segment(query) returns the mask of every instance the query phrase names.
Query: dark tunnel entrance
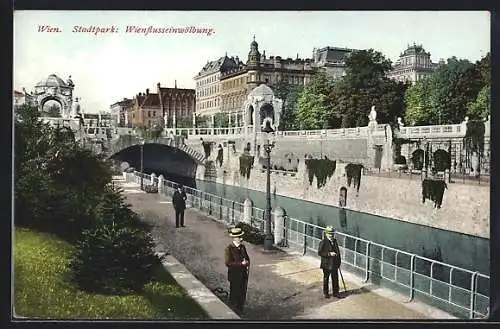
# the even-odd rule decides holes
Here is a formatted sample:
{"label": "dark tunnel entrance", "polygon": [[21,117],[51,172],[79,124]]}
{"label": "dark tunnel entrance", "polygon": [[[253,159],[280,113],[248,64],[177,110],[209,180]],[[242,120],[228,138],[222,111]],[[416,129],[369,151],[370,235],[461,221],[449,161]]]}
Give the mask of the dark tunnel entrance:
{"label": "dark tunnel entrance", "polygon": [[[193,158],[183,151],[167,145],[150,143],[143,145],[143,172],[147,174],[155,173],[158,176],[163,175],[165,179],[190,187],[196,188],[196,176],[197,164]],[[116,160],[120,162],[126,162],[138,172],[141,168],[141,145],[134,145],[118,152],[111,156],[111,160]]]}

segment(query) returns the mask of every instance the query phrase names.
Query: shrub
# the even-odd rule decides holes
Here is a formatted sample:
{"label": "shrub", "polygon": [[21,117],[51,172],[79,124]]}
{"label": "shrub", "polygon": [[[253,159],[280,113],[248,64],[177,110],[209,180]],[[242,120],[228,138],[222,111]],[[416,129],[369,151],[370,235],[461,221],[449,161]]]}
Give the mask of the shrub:
{"label": "shrub", "polygon": [[144,187],[145,192],[148,193],[158,193],[158,189],[157,186],[149,184]]}
{"label": "shrub", "polygon": [[140,219],[139,215],[132,211],[129,204],[126,203],[121,189],[108,185],[104,190],[102,194],[98,199],[97,204],[93,210],[93,214],[94,218],[98,219],[98,223],[103,224],[101,223],[124,227],[128,227],[140,229],[147,231],[151,229],[150,225]]}
{"label": "shrub", "polygon": [[244,232],[243,239],[248,242],[257,245],[263,244],[264,242],[265,235],[261,231],[254,227],[250,225],[243,222],[239,222],[236,226],[237,228],[241,228]]}
{"label": "shrub", "polygon": [[89,292],[108,294],[124,294],[142,290],[143,286],[152,279],[154,272],[161,264],[161,259],[154,252],[154,244],[151,234],[139,229],[108,224],[104,224],[97,227],[84,231],[75,245],[76,249],[70,263],[73,281],[82,289]]}

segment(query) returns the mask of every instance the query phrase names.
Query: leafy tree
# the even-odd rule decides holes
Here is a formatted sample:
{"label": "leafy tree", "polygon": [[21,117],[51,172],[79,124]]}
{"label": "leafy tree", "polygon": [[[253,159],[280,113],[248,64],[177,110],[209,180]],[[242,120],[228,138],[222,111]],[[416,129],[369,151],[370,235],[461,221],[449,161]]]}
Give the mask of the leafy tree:
{"label": "leafy tree", "polygon": [[388,60],[379,52],[371,49],[367,50],[354,51],[346,60],[346,76],[336,84],[329,94],[329,100],[332,105],[330,119],[330,126],[337,127],[341,126],[346,127],[365,126],[368,122],[368,114],[371,106],[375,105],[377,110],[377,121],[385,123],[396,121],[396,117],[402,116],[404,103],[403,102],[404,94],[409,85],[388,79],[386,75],[391,68],[391,62]]}
{"label": "leafy tree", "polygon": [[210,116],[206,116],[198,115],[196,117],[196,127],[199,128],[208,128],[211,121],[209,120],[211,120]]}
{"label": "leafy tree", "polygon": [[39,121],[39,112],[34,108],[22,107],[17,109],[17,119],[15,123],[15,221],[16,225],[35,227],[39,230],[58,234],[63,238],[71,241],[77,238],[81,231],[92,226],[95,222],[95,218],[92,214],[96,199],[102,191],[105,186],[111,182],[111,174],[108,167],[101,158],[78,146],[75,142],[73,134],[63,129],[55,129]]}
{"label": "leafy tree", "polygon": [[405,102],[406,108],[405,119],[409,124],[416,125],[424,125],[458,123],[462,122],[465,116],[467,109],[467,104],[474,100],[480,89],[481,74],[474,65],[467,60],[459,60],[455,57],[448,59],[446,64],[439,67],[435,72],[425,79],[418,81],[416,84],[409,88],[405,96]]}
{"label": "leafy tree", "polygon": [[476,100],[470,103],[469,102],[467,115],[468,115],[470,119],[475,120],[485,119],[491,112],[490,108],[491,98],[491,85],[485,85],[478,94]]}
{"label": "leafy tree", "polygon": [[192,118],[188,117],[182,117],[184,118],[180,118],[176,123],[176,127],[179,128],[192,128]]}
{"label": "leafy tree", "polygon": [[216,113],[214,117],[214,127],[219,128],[224,128],[229,126],[229,121],[228,114],[226,113]]}
{"label": "leafy tree", "polygon": [[56,105],[57,104],[53,104],[49,106],[48,106],[46,110],[45,109],[43,110],[41,115],[45,117],[61,117],[61,111],[60,106]]}
{"label": "leafy tree", "polygon": [[467,115],[473,120],[481,120],[486,118],[491,112],[490,108],[491,90],[491,56],[489,52],[486,56],[476,63],[476,67],[479,74],[479,79],[481,87],[482,86],[475,99],[468,104],[468,108]]}
{"label": "leafy tree", "polygon": [[138,126],[137,128],[141,137],[148,140],[152,140],[156,141],[162,135],[164,128],[164,122],[163,118],[159,118],[155,120],[154,120],[151,126]]}
{"label": "leafy tree", "polygon": [[298,104],[297,119],[301,126],[300,129],[317,129],[328,128],[331,114],[331,108],[328,96],[333,88],[333,82],[325,73],[321,72],[314,75],[309,83],[304,88],[301,92],[298,98]]}
{"label": "leafy tree", "polygon": [[280,119],[280,123],[279,130],[294,130],[299,128],[299,125],[297,123],[297,116],[298,100],[301,93],[304,87],[300,85],[293,85],[283,80],[280,81],[280,82],[272,87],[276,97],[281,99],[283,102],[283,106]]}

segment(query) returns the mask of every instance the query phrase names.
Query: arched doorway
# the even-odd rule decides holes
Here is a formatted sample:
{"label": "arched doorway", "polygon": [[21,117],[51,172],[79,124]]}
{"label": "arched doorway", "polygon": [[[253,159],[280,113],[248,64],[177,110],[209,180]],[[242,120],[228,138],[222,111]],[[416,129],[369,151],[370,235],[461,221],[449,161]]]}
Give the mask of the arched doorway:
{"label": "arched doorway", "polygon": [[268,103],[265,103],[260,109],[260,123],[262,123],[263,122],[265,118],[271,118],[273,123],[274,121],[274,109],[272,105]]}
{"label": "arched doorway", "polygon": [[54,97],[50,97],[45,99],[44,99],[41,105],[41,116],[46,117],[61,117],[61,114],[63,109],[63,105],[60,100]]}
{"label": "arched doorway", "polygon": [[417,149],[412,153],[412,157],[411,160],[413,164],[413,169],[418,170],[422,170],[424,166],[424,151],[421,149]]}
{"label": "arched doorway", "polygon": [[439,149],[434,152],[433,157],[434,170],[437,171],[445,171],[446,169],[450,169],[451,165],[451,159],[450,154],[446,151],[442,149]]}
{"label": "arched doorway", "polygon": [[250,105],[248,109],[247,114],[248,115],[247,118],[248,125],[253,125],[254,123],[253,124],[254,109],[252,105]]}

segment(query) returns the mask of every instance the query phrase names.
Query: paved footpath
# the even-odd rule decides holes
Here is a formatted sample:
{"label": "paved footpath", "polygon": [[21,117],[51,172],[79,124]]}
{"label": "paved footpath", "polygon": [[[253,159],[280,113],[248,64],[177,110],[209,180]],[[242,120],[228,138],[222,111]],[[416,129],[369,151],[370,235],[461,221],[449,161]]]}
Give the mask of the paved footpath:
{"label": "paved footpath", "polygon": [[[344,271],[344,279],[348,290],[344,299],[325,299],[322,294],[322,273],[319,267],[319,259],[280,251],[266,252],[260,247],[245,242],[251,261],[247,300],[242,319],[253,320],[329,319],[418,319],[449,318],[446,314],[435,309],[431,309],[417,302],[405,303],[401,297],[388,296],[384,289],[369,284],[365,285],[361,284],[361,280]],[[170,253],[183,264],[198,279],[211,291],[221,288],[229,291],[229,284],[227,280],[227,269],[224,263],[224,248],[231,242],[225,225],[193,209],[187,209],[185,213],[185,227],[176,229],[174,213],[170,198],[159,194],[147,194],[139,190],[137,184],[125,183],[123,179],[116,178],[115,182],[123,188],[128,201],[137,213],[153,226],[153,235],[158,242],[157,251]]]}

